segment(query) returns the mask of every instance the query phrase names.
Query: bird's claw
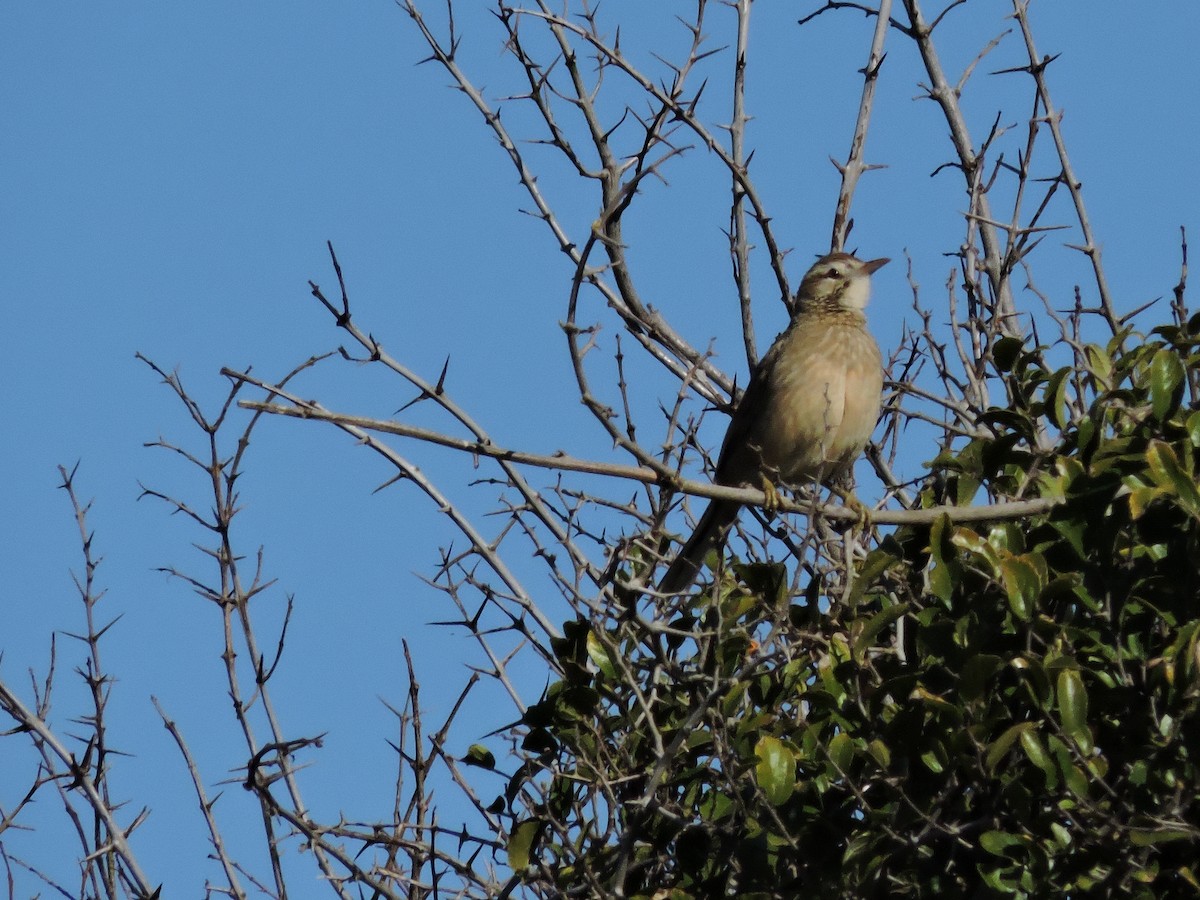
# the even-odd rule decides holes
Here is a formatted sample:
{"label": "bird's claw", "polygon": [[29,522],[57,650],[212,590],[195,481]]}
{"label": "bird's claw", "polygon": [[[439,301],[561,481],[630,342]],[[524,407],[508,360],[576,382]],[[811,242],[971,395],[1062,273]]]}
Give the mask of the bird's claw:
{"label": "bird's claw", "polygon": [[761,480],[761,488],[765,494],[765,498],[762,507],[765,513],[770,517],[774,517],[778,510],[781,503],[781,499],[777,488],[775,484],[768,476],[764,474]]}
{"label": "bird's claw", "polygon": [[850,526],[862,531],[868,529],[872,523],[872,512],[850,489],[840,489],[836,491],[841,498],[845,507],[855,514]]}

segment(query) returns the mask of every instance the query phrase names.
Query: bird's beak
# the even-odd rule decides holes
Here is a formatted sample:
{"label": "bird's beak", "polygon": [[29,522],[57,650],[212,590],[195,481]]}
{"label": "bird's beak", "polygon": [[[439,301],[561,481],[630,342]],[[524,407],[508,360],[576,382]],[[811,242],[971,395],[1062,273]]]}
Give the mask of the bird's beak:
{"label": "bird's beak", "polygon": [[890,258],[879,258],[862,263],[862,270],[864,273],[869,275],[881,268],[890,261]]}

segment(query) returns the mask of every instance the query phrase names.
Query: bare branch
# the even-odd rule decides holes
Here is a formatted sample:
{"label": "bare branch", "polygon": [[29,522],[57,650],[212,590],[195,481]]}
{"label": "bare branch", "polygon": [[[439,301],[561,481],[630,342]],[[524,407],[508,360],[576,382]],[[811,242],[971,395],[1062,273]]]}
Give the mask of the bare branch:
{"label": "bare branch", "polygon": [[864,164],[865,143],[874,99],[876,82],[885,57],[884,48],[891,8],[891,0],[881,0],[876,16],[876,25],[866,65],[861,71],[864,76],[864,84],[850,149],[846,163],[838,166],[842,179],[834,219],[831,243],[831,252],[843,251],[852,223],[850,209],[859,178],[869,167]]}
{"label": "bare branch", "polygon": [[[226,371],[230,377],[240,377],[288,400],[291,406],[241,400],[245,408],[277,415],[330,422],[389,458],[394,456],[366,433],[374,431],[408,437],[467,453],[553,470],[583,472],[655,484],[662,482],[662,474],[656,470],[576,459],[563,455],[541,455],[471,442],[400,423],[341,414],[325,410],[311,401],[304,401],[244,375]],[[929,523],[944,515],[955,521],[994,521],[1024,516],[1053,508],[1059,501],[1025,501],[980,507],[943,507],[913,511],[880,511],[871,514],[872,522],[892,525]],[[736,500],[749,505],[763,506],[770,502],[762,490],[730,487],[707,482],[672,479],[671,485],[674,491],[707,498]],[[835,505],[819,507],[821,514],[830,518],[851,521],[859,515],[856,511]],[[811,503],[797,503],[781,499],[777,507],[784,512],[810,512]],[[547,625],[547,633],[554,634]]]}

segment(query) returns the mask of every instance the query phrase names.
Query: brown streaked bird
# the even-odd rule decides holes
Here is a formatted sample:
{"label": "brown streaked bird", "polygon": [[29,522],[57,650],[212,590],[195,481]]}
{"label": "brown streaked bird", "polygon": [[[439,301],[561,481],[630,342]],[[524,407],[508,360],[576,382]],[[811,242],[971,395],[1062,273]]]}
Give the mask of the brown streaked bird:
{"label": "brown streaked bird", "polygon": [[[870,276],[890,260],[883,258],[864,262],[847,253],[834,253],[820,259],[806,274],[797,293],[796,311],[787,329],[779,336],[757,366],[730,423],[718,459],[714,482],[722,485],[763,488],[771,504],[777,484],[827,483],[849,468],[867,445],[880,413],[883,375],[881,352],[868,331],[865,312],[870,293]],[[659,583],[657,591],[667,594],[683,592],[696,578],[709,549],[722,547],[742,505],[735,501],[713,500]]]}

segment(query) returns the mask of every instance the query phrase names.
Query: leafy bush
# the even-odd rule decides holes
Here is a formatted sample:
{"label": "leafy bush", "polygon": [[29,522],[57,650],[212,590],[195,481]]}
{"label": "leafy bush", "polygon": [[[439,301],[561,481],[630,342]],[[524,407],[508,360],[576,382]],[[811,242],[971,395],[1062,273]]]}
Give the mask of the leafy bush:
{"label": "leafy bush", "polygon": [[944,514],[931,525],[898,526],[864,557],[845,596],[831,596],[819,575],[789,602],[781,565],[741,565],[679,609],[665,634],[628,615],[575,621],[555,648],[565,674],[524,717],[527,764],[509,782],[507,801],[537,781],[536,802],[515,805],[514,864],[537,866],[565,893],[596,894],[620,883],[626,896],[978,896],[980,883],[998,894],[1164,897],[1200,891],[1196,863],[1200,821],[1196,748],[1200,747],[1200,498],[1195,475],[1200,443],[1200,414],[1192,382],[1200,360],[1200,317],[1141,336],[1126,329],[1106,345],[1081,346],[1076,364],[1050,370],[1043,349],[1009,345],[1005,379],[1024,407],[988,410],[989,433],[939,457],[919,499],[924,507],[973,499],[978,491],[1057,502],[1048,513],[988,524],[956,524]]}

